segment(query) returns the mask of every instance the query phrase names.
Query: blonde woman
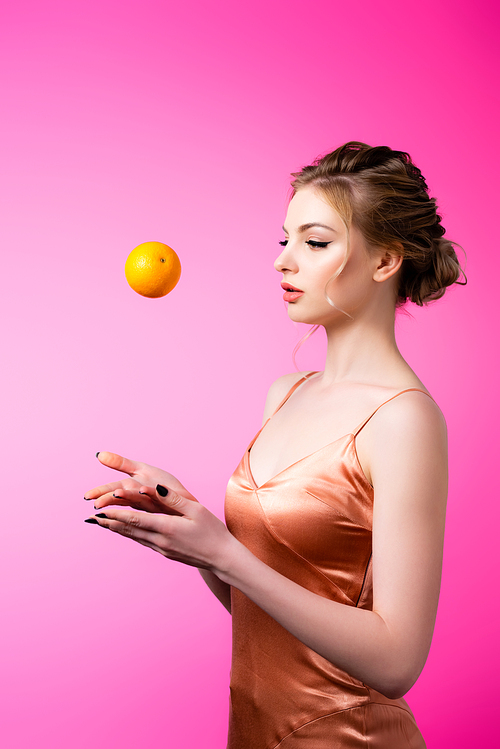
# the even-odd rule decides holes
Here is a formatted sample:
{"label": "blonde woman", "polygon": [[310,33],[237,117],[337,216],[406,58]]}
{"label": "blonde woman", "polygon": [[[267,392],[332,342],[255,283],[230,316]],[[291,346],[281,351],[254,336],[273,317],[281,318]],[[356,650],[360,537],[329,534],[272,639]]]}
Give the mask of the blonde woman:
{"label": "blonde woman", "polygon": [[325,328],[328,343],[324,371],[286,374],[270,386],[261,429],[251,442],[227,487],[224,525],[168,472],[106,452],[98,454],[100,462],[129,476],[86,493],[100,511],[88,520],[128,537],[176,561],[198,567],[208,586],[233,616],[233,646],[228,749],[420,749],[426,745],[404,696],[417,680],[429,653],[439,599],[447,493],[447,434],[445,421],[437,403],[398,351],[394,331],[396,308],[406,303],[425,304],[442,296],[447,286],[459,282],[461,268],[422,175],[407,153],[351,141],[294,174],[280,257],[275,261],[291,320]]}

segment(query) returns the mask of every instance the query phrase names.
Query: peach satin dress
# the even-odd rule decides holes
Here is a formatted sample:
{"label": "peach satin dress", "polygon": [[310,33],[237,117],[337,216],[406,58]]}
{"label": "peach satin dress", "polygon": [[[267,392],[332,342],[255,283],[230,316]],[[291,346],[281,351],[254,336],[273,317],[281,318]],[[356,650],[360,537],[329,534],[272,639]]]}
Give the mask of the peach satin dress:
{"label": "peach satin dress", "polygon": [[[390,699],[335,666],[302,643],[236,588],[231,587],[233,631],[228,749],[421,749],[425,749],[425,743],[405,699]],[[372,518],[374,491],[361,470],[355,447],[355,437],[373,415],[375,410],[357,429],[296,462],[257,488],[250,469],[249,451],[267,422],[253,439],[228,483],[225,506],[226,523],[230,532],[266,564],[310,591],[349,606],[372,610]],[[291,389],[274,413],[281,408],[295,390],[312,372],[299,380]],[[419,388],[408,388],[397,395]]]}

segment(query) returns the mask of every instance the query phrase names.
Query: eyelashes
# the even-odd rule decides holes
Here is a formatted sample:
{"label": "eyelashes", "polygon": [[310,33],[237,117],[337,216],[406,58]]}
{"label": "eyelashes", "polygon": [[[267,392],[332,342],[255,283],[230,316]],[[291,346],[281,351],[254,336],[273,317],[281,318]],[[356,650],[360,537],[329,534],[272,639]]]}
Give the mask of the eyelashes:
{"label": "eyelashes", "polygon": [[[332,242],[322,242],[311,240],[309,240],[305,243],[314,248],[325,248],[329,244]],[[282,247],[286,247],[288,242],[288,240],[281,240],[283,241],[279,241],[279,243]]]}

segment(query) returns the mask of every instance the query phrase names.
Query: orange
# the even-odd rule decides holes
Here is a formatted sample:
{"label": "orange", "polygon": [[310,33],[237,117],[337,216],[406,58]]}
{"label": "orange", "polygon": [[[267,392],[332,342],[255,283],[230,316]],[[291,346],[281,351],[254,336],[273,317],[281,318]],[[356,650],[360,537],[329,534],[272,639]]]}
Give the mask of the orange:
{"label": "orange", "polygon": [[153,298],[163,297],[175,287],[181,275],[181,266],[180,261],[175,251],[167,245],[160,242],[146,242],[137,246],[129,255],[125,264],[125,276],[132,289],[142,296]]}

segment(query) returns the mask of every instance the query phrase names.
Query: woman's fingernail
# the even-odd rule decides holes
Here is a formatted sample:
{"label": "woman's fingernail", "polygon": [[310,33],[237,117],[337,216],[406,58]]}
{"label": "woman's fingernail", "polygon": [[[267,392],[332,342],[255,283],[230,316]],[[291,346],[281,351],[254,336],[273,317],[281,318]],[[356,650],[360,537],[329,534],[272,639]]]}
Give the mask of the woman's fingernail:
{"label": "woman's fingernail", "polygon": [[96,454],[96,458],[98,458],[98,457],[100,453],[100,452],[99,450]]}
{"label": "woman's fingernail", "polygon": [[148,495],[146,494],[148,493],[144,492],[139,491],[138,493],[142,495]]}
{"label": "woman's fingernail", "polygon": [[88,518],[83,521],[89,523],[94,524],[99,524],[98,521],[94,518]]}
{"label": "woman's fingernail", "polygon": [[168,489],[159,484],[156,486],[156,490],[160,496],[164,497],[167,496],[168,492]]}
{"label": "woman's fingernail", "polygon": [[120,499],[124,498],[121,496],[119,496],[114,493],[113,494],[112,496],[115,498]]}
{"label": "woman's fingernail", "polygon": [[108,519],[108,516],[106,514],[102,513],[96,513],[96,517],[101,518]]}

